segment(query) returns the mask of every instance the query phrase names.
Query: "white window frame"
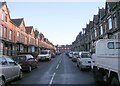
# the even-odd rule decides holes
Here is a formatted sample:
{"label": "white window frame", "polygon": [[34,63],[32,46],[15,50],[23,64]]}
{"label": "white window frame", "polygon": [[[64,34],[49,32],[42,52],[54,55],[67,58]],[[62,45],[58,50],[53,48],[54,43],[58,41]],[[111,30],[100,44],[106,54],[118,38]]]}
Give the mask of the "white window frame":
{"label": "white window frame", "polygon": [[115,15],[114,16],[113,18],[114,28],[117,28],[117,19]]}
{"label": "white window frame", "polygon": [[2,18],[1,18],[4,22],[4,11],[2,9]]}
{"label": "white window frame", "polygon": [[12,40],[12,30],[10,28],[9,35],[9,40]]}
{"label": "white window frame", "polygon": [[103,27],[101,23],[100,28],[100,34],[103,35]]}
{"label": "white window frame", "polygon": [[108,20],[108,27],[110,31],[112,28],[112,21],[111,16]]}
{"label": "white window frame", "polygon": [[97,33],[96,28],[94,28],[95,36],[96,37],[97,37]]}
{"label": "white window frame", "polygon": [[2,33],[3,27],[4,26],[0,25],[0,38],[2,38]]}
{"label": "white window frame", "polygon": [[8,38],[6,37],[7,35],[7,29],[8,28],[4,27],[4,38]]}

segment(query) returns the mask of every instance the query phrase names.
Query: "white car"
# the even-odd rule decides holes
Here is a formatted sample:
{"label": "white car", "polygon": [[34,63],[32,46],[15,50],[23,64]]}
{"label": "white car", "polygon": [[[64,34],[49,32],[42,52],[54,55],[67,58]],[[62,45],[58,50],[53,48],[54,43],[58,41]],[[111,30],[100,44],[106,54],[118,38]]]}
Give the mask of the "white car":
{"label": "white car", "polygon": [[42,50],[40,54],[39,54],[37,58],[39,60],[37,61],[46,60],[51,60],[51,51],[49,50]]}
{"label": "white car", "polygon": [[79,57],[79,52],[73,52],[72,59],[72,61],[77,62],[77,58]]}
{"label": "white car", "polygon": [[84,69],[91,69],[92,60],[90,56],[89,52],[84,52],[86,51],[78,53],[80,54],[80,57],[77,58],[77,68],[78,66],[81,70]]}
{"label": "white car", "polygon": [[10,57],[2,55],[0,55],[0,86],[5,86],[5,82],[6,83],[16,78],[21,79],[22,79],[22,69],[20,65],[18,64]]}

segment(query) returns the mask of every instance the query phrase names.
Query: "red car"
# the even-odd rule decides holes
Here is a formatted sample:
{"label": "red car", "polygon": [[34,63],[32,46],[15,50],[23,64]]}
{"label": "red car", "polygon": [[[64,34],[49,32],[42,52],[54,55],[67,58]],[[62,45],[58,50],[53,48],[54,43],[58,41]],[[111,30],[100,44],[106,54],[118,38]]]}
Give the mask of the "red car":
{"label": "red car", "polygon": [[27,54],[28,55],[19,55],[15,57],[14,58],[15,61],[21,65],[23,71],[26,70],[29,72],[32,72],[30,71],[34,68],[37,68],[38,63],[36,59],[31,55]]}

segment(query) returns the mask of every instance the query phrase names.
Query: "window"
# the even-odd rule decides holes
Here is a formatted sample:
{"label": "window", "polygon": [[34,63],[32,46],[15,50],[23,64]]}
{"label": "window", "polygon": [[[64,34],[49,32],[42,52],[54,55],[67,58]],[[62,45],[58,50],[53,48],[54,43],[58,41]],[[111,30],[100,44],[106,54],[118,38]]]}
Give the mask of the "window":
{"label": "window", "polygon": [[107,26],[105,20],[104,22],[104,33],[108,32],[107,31]]}
{"label": "window", "polygon": [[3,58],[5,57],[0,57],[0,65],[7,65],[7,61]]}
{"label": "window", "polygon": [[0,37],[2,37],[2,31],[3,27],[4,26],[0,25]]}
{"label": "window", "polygon": [[10,30],[9,37],[10,40],[12,40],[12,30]]}
{"label": "window", "polygon": [[119,18],[120,16],[120,9],[118,12]]}
{"label": "window", "polygon": [[113,21],[114,28],[117,28],[117,19],[115,15],[114,14]]}
{"label": "window", "polygon": [[110,11],[110,7],[108,3],[107,4],[107,8],[108,14]]}
{"label": "window", "polygon": [[108,20],[108,24],[109,28],[108,26],[109,30],[112,29],[112,19],[110,17]]}
{"label": "window", "polygon": [[21,33],[17,32],[17,40],[21,40],[19,38],[20,34]]}
{"label": "window", "polygon": [[8,61],[9,65],[15,65],[15,63],[11,58],[7,57],[6,60]]}
{"label": "window", "polygon": [[96,28],[94,28],[95,34],[95,38],[97,35]]}
{"label": "window", "polygon": [[103,27],[104,26],[100,25],[100,30],[101,36],[103,33]]}
{"label": "window", "polygon": [[4,11],[2,9],[2,19],[4,22]]}
{"label": "window", "polygon": [[120,49],[120,42],[116,42],[116,49]]}
{"label": "window", "polygon": [[109,42],[107,46],[108,46],[109,49],[114,49],[114,42]]}
{"label": "window", "polygon": [[7,28],[5,26],[4,31],[4,38],[6,38],[7,34]]}
{"label": "window", "polygon": [[5,12],[5,22],[7,22],[7,14]]}

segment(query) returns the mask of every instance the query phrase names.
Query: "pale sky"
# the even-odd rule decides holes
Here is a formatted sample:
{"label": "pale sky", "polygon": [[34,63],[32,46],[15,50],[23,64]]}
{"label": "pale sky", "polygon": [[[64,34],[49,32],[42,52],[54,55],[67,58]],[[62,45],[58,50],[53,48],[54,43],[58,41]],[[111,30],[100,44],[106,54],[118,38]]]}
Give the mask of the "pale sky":
{"label": "pale sky", "polygon": [[98,9],[104,7],[105,7],[105,2],[7,2],[8,7],[10,11],[11,17],[12,18],[21,18],[23,17],[25,21],[25,25],[28,26],[33,26],[34,28],[38,28],[39,32],[42,32],[45,36],[47,38],[55,45],[59,44],[60,45],[72,44],[72,43],[75,39],[79,32],[82,31],[82,28],[85,28],[87,23],[89,23],[89,20],[93,20],[93,15],[98,14]]}

